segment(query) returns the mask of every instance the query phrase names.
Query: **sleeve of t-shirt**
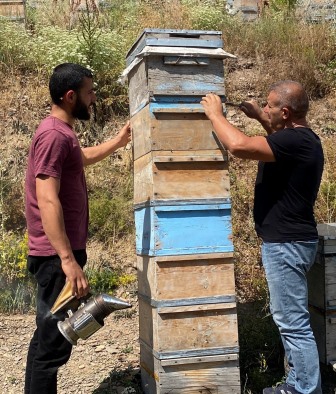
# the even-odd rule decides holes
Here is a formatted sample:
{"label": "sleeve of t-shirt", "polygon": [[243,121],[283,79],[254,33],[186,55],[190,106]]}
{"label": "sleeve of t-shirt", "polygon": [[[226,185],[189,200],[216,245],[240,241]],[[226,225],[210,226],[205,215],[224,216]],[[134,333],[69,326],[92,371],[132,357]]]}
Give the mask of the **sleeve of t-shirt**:
{"label": "sleeve of t-shirt", "polygon": [[300,150],[300,145],[301,147],[302,142],[296,132],[291,129],[283,129],[285,130],[280,130],[274,133],[267,136],[266,138],[276,160],[276,161],[281,160],[293,160]]}
{"label": "sleeve of t-shirt", "polygon": [[61,178],[63,165],[70,151],[70,144],[68,138],[63,134],[55,130],[47,130],[40,135],[36,140],[34,146],[34,160],[35,178],[39,175],[45,175],[57,178]]}

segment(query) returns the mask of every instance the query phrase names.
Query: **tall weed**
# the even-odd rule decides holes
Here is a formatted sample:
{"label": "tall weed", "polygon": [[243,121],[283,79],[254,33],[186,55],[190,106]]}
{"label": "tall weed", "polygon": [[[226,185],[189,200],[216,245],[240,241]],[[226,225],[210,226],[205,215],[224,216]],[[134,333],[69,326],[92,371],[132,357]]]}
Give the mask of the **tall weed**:
{"label": "tall weed", "polygon": [[[331,25],[325,23],[310,25],[296,20],[292,17],[287,19],[280,13],[271,13],[270,15],[266,15],[253,23],[245,23],[239,20],[232,19],[229,24],[223,26],[223,34],[227,50],[241,57],[252,59],[253,64],[263,66],[265,76],[274,81],[281,79],[294,79],[303,83],[311,97],[320,97],[329,92],[336,82],[330,73],[326,74],[326,70],[331,61],[335,58],[335,34]],[[265,82],[263,78],[255,83],[260,91],[264,91]]]}

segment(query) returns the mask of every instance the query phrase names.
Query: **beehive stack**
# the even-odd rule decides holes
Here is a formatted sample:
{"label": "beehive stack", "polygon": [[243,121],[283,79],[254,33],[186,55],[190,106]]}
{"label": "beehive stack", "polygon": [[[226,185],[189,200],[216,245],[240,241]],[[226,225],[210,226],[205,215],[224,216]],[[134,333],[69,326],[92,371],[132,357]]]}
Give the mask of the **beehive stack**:
{"label": "beehive stack", "polygon": [[321,363],[332,364],[336,371],[336,275],[336,223],[331,224],[318,224],[319,246],[316,261],[307,276],[308,280],[308,292],[309,308],[312,328],[316,339]]}
{"label": "beehive stack", "polygon": [[221,32],[146,29],[127,54],[127,67],[124,73],[128,77],[134,156],[134,201],[138,263],[141,363],[142,384],[145,393],[240,393],[238,354],[238,340],[231,226],[231,204],[227,153],[216,139],[200,103],[201,97],[209,92],[216,92],[225,102],[223,58],[230,55],[223,51]]}

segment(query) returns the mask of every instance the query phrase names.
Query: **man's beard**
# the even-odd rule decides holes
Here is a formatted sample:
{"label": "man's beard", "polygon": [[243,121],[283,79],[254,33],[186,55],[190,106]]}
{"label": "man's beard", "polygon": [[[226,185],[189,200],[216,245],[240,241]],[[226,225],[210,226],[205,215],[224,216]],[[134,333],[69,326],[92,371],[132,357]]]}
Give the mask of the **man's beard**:
{"label": "man's beard", "polygon": [[72,116],[77,119],[80,120],[89,120],[90,118],[90,113],[87,106],[84,104],[80,98],[77,98],[76,104],[72,112]]}

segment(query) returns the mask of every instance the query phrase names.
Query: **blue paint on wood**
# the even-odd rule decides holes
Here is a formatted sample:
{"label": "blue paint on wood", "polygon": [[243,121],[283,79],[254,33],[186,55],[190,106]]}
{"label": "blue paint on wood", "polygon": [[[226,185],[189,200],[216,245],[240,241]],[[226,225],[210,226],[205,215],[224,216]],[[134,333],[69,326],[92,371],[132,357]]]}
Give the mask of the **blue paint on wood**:
{"label": "blue paint on wood", "polygon": [[[175,112],[179,113],[183,111],[186,112],[189,110],[192,112],[204,113],[204,110],[200,103],[203,95],[187,96],[182,95],[180,96],[169,96],[157,94],[154,96],[149,96],[148,100],[144,101],[133,111],[132,116],[133,116],[141,110],[148,104],[151,115],[154,116],[155,112],[162,112],[162,110],[167,109],[171,112]],[[222,92],[217,92],[221,97],[223,103],[225,103],[226,99]]]}
{"label": "blue paint on wood", "polygon": [[[145,29],[140,35],[128,52],[126,56],[126,64],[129,65],[135,57],[146,45],[151,46],[193,47],[214,48],[223,48],[222,32],[216,31],[205,31],[191,30],[159,29]],[[153,37],[154,34],[162,34],[162,37]],[[209,36],[208,40],[203,36]],[[202,35],[202,39],[198,38]]]}
{"label": "blue paint on wood", "polygon": [[152,306],[156,308],[169,307],[186,306],[205,305],[209,304],[228,303],[235,303],[236,299],[235,295],[219,296],[209,297],[193,298],[179,299],[163,300],[159,301],[155,300],[143,295],[139,292],[138,297],[142,299],[146,302]]}
{"label": "blue paint on wood", "polygon": [[147,206],[135,209],[136,245],[137,254],[153,256],[189,254],[233,252],[231,220],[231,204],[196,204],[194,205],[185,205]]}
{"label": "blue paint on wood", "polygon": [[[202,98],[202,95],[197,95],[189,96],[191,95],[175,96],[171,96],[163,94],[157,93],[155,91],[155,95],[150,97],[150,102],[159,104],[161,103],[180,104],[195,103],[199,104]],[[221,99],[223,103],[225,103],[226,99],[225,95],[221,95]]]}
{"label": "blue paint on wood", "polygon": [[[213,75],[212,81],[208,83],[205,79],[203,80],[196,80],[192,81],[188,80],[185,81],[181,80],[179,86],[179,90],[183,91],[187,91],[191,93],[192,91],[208,93],[209,92],[223,92],[224,79],[219,76]],[[156,84],[156,92],[159,93],[160,91],[165,92],[172,92],[176,91],[177,87],[176,81],[167,79],[160,84]]]}

